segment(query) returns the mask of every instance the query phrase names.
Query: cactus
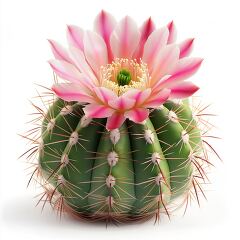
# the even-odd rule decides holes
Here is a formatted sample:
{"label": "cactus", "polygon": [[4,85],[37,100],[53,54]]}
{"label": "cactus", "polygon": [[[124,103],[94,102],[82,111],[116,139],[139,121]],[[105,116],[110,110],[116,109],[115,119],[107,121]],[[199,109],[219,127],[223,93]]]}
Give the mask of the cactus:
{"label": "cactus", "polygon": [[136,123],[129,120],[125,121],[120,128],[112,130],[106,130],[106,118],[92,119],[86,117],[83,111],[84,106],[77,102],[67,102],[61,99],[56,99],[44,116],[41,129],[41,139],[38,143],[39,154],[37,168],[37,175],[45,189],[44,195],[49,202],[61,212],[66,211],[76,216],[91,220],[122,221],[134,221],[148,219],[154,216],[156,220],[160,218],[160,214],[164,213],[170,216],[170,205],[179,196],[188,196],[194,187],[194,176],[203,174],[196,166],[200,168],[205,161],[202,157],[203,145],[201,138],[201,133],[192,115],[192,111],[187,101],[176,103],[172,101],[168,101],[158,109],[152,111],[148,119],[141,123]]}
{"label": "cactus", "polygon": [[[109,13],[102,11],[95,20],[94,31],[84,31],[76,26],[68,26],[67,33],[69,49],[66,49],[53,40],[49,40],[55,59],[48,61],[54,72],[54,84],[50,90],[54,100],[46,103],[44,96],[39,96],[46,108],[47,112],[33,104],[39,117],[33,121],[36,125],[25,137],[32,140],[34,146],[27,152],[30,159],[37,153],[38,163],[33,163],[35,168],[29,182],[35,178],[45,190],[39,202],[49,202],[59,213],[66,212],[84,219],[114,221],[118,222],[144,220],[155,216],[155,221],[159,220],[161,215],[165,214],[169,217],[174,210],[183,205],[187,206],[194,197],[200,203],[199,192],[205,197],[202,187],[208,180],[205,169],[212,165],[208,158],[209,151],[217,153],[205,139],[209,123],[201,119],[202,111],[206,108],[194,107],[189,103],[189,99],[199,88],[191,82],[187,80],[201,67],[202,59],[189,57],[194,39],[188,39],[180,43],[175,43],[176,30],[173,22],[157,30],[151,18],[144,22],[140,29],[128,15],[117,23]],[[41,131],[40,135],[36,136],[39,126],[40,119]]]}

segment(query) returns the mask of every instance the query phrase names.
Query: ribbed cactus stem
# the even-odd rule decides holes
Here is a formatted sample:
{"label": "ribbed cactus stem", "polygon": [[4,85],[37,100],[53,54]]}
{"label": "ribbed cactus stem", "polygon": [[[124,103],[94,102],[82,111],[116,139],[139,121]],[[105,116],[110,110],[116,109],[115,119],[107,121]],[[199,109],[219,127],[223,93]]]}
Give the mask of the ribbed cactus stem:
{"label": "ribbed cactus stem", "polygon": [[106,119],[92,119],[85,116],[81,104],[74,102],[68,102],[58,99],[50,108],[43,121],[41,137],[38,141],[39,159],[39,169],[44,180],[48,186],[49,201],[56,204],[61,198],[61,205],[76,215],[93,219],[113,219],[117,221],[127,221],[145,219],[155,216],[156,220],[160,218],[160,213],[164,212],[169,215],[169,205],[176,197],[188,194],[192,186],[196,188],[197,182],[194,174],[197,170],[202,177],[202,163],[198,163],[201,159],[202,146],[201,133],[187,101],[177,102],[170,101],[151,112],[150,117],[143,122],[139,124],[126,120],[121,127],[110,131],[106,130]]}

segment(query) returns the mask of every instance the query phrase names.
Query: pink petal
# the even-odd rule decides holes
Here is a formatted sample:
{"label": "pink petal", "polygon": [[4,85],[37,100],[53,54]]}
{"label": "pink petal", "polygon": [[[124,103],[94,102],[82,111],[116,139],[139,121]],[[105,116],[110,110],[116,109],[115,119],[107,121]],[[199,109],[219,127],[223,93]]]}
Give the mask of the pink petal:
{"label": "pink petal", "polygon": [[199,68],[200,67],[203,60],[204,59],[198,58],[184,58],[180,59],[174,71],[172,72],[172,76],[167,79],[163,80],[161,83],[161,87],[166,87],[168,88],[175,85],[175,84],[184,80],[190,77],[195,73],[196,73]]}
{"label": "pink petal", "polygon": [[70,52],[70,55],[74,63],[82,73],[88,77],[88,78],[94,80],[92,81],[96,83],[98,82],[95,75],[94,74],[91,68],[87,62],[85,58],[84,53],[79,49],[75,47],[71,47],[69,48]]}
{"label": "pink petal", "polygon": [[153,93],[156,93],[157,91],[157,93],[162,89],[161,84],[162,86],[162,82],[166,81],[167,79],[171,77],[171,75],[166,75],[159,80],[160,81],[154,82],[156,83],[151,86],[152,88]]}
{"label": "pink petal", "polygon": [[169,33],[167,28],[165,27],[162,28],[154,31],[153,31],[149,37],[148,38],[144,46],[143,55],[142,59],[144,60],[142,61],[148,64],[149,71],[151,72],[153,65],[155,61],[155,58],[160,51],[164,48],[167,42],[168,37]]}
{"label": "pink petal", "polygon": [[90,79],[83,74],[81,74],[80,81],[79,83],[83,89],[83,90],[88,92],[91,93],[93,92],[93,88],[96,87],[95,83],[91,80],[93,79]]}
{"label": "pink petal", "polygon": [[154,83],[160,79],[165,75],[167,75],[172,72],[178,62],[180,49],[175,45],[167,45],[159,54],[156,58],[154,63],[153,68],[151,75],[151,82]]}
{"label": "pink petal", "polygon": [[126,118],[125,117],[122,113],[116,112],[112,115],[113,116],[108,117],[106,127],[108,130],[112,130],[118,128],[120,128],[123,123],[124,122]]}
{"label": "pink petal", "polygon": [[171,21],[167,26],[169,31],[169,35],[167,43],[170,44],[175,42],[177,37],[177,32],[176,27],[173,21]]}
{"label": "pink petal", "polygon": [[193,43],[194,39],[192,37],[191,39],[187,39],[179,44],[180,52],[180,58],[182,58],[188,56],[191,52],[193,47]]}
{"label": "pink petal", "polygon": [[60,77],[73,83],[77,83],[80,87],[81,85],[82,90],[89,93],[92,92],[93,87],[95,87],[96,86],[92,80],[87,77],[83,74],[79,72],[77,68],[73,65],[67,62],[58,60],[50,60],[49,62],[52,68],[56,74]]}
{"label": "pink petal", "polygon": [[72,25],[68,25],[67,28],[67,39],[70,46],[72,45],[73,46],[80,49],[81,50],[83,50],[83,35],[84,33],[82,29],[77,26]]}
{"label": "pink petal", "polygon": [[107,104],[109,101],[117,98],[117,95],[111,90],[104,87],[96,87],[95,86],[94,91],[96,94],[98,98],[102,103]]}
{"label": "pink petal", "polygon": [[180,99],[182,98],[186,98],[192,95],[197,91],[198,91],[199,87],[190,82],[182,82],[172,88],[171,87],[171,92],[170,97],[171,99],[176,98]]}
{"label": "pink petal", "polygon": [[56,84],[52,86],[52,89],[58,97],[66,101],[71,101],[88,102],[86,103],[91,102],[93,101],[92,97],[88,95],[82,90],[81,86],[75,83],[62,83],[60,84]]}
{"label": "pink petal", "polygon": [[125,97],[132,99],[134,99],[136,101],[135,105],[138,106],[139,106],[145,102],[146,100],[147,99],[148,99],[151,94],[151,89],[149,88],[145,90],[133,89],[132,89],[123,94],[122,96]]}
{"label": "pink petal", "polygon": [[140,29],[141,35],[140,39],[139,44],[134,54],[134,57],[132,58],[139,60],[141,58],[142,58],[144,47],[145,43],[150,35],[155,29],[155,25],[151,18],[150,16],[150,18],[146,20],[143,24]]}
{"label": "pink petal", "polygon": [[66,49],[58,43],[56,41],[52,40],[48,40],[50,44],[52,51],[56,59],[61,60],[63,60],[67,62],[72,63],[72,61]]}
{"label": "pink petal", "polygon": [[105,42],[107,47],[108,53],[108,61],[111,62],[112,62],[113,58],[113,56],[110,44],[110,36],[116,24],[116,21],[114,17],[110,14],[102,10],[98,16],[96,18],[94,24],[94,30],[100,35],[101,35]]}
{"label": "pink petal", "polygon": [[166,102],[170,95],[171,90],[167,89],[164,89],[162,90],[156,94],[151,97],[146,103],[145,105],[144,103],[144,107],[152,108],[156,108],[160,106],[165,102]]}
{"label": "pink petal", "polygon": [[143,122],[149,115],[149,110],[144,108],[135,108],[137,109],[133,109],[129,111],[125,112],[124,116],[134,122],[139,123]]}
{"label": "pink petal", "polygon": [[86,117],[93,118],[104,118],[108,117],[112,115],[114,111],[113,109],[108,107],[105,105],[101,105],[93,103],[92,104],[88,104],[88,105],[84,107],[84,112],[86,116]]}
{"label": "pink petal", "polygon": [[132,99],[125,97],[123,95],[115,99],[108,102],[109,105],[113,108],[120,111],[124,111],[130,109],[134,106],[136,101],[133,99]]}
{"label": "pink petal", "polygon": [[99,76],[99,71],[101,66],[105,66],[108,62],[107,50],[106,45],[102,37],[96,33],[95,32],[87,31],[84,36],[84,52],[87,60],[91,67],[94,71],[97,76]]}
{"label": "pink petal", "polygon": [[55,60],[50,60],[49,63],[53,70],[59,77],[74,83],[78,83],[80,81],[81,75],[81,74],[75,66],[67,62],[62,60],[58,60],[54,59]]}
{"label": "pink petal", "polygon": [[131,58],[139,43],[140,37],[140,33],[136,24],[133,19],[128,16],[127,16],[122,20],[120,21],[112,33],[110,39],[111,48],[113,52],[115,58]]}

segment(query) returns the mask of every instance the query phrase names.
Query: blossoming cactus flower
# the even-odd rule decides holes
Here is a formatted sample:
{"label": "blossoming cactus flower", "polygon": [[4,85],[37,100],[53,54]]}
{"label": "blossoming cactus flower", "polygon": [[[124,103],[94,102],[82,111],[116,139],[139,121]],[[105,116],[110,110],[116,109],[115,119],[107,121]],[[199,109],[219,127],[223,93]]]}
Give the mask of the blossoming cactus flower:
{"label": "blossoming cactus flower", "polygon": [[43,117],[40,136],[34,140],[38,150],[38,164],[31,178],[36,175],[45,191],[40,200],[49,201],[54,208],[86,219],[110,221],[114,220],[118,222],[148,219],[155,216],[156,221],[164,213],[170,216],[175,199],[180,196],[186,204],[194,196],[199,202],[198,191],[203,192],[201,186],[207,179],[204,169],[212,163],[208,162],[206,145],[210,150],[214,150],[204,139],[199,125],[202,109],[198,108],[199,114],[192,115],[193,109],[187,98],[197,91],[198,87],[188,80],[199,68],[202,62],[201,58],[188,57],[192,49],[193,39],[188,39],[180,43],[176,43],[176,30],[173,22],[161,28],[156,28],[151,18],[147,19],[140,28],[129,15],[118,22],[108,13],[103,11],[95,18],[94,31],[84,31],[80,28],[72,25],[67,27],[68,50],[53,40],[49,40],[55,59],[48,61],[55,74],[55,83],[52,87],[52,94],[56,97],[46,113],[37,107],[36,108]]}

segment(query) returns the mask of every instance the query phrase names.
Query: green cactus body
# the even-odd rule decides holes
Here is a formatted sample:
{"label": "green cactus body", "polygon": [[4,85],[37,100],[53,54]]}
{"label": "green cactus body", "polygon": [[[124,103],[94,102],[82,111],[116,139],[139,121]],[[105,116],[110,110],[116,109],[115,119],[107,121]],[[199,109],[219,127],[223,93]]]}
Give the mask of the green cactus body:
{"label": "green cactus body", "polygon": [[201,137],[200,129],[198,128],[197,123],[192,114],[192,111],[189,105],[189,101],[188,100],[184,100],[181,102],[175,103],[171,101],[166,102],[164,105],[169,111],[171,111],[175,112],[182,126],[189,136],[189,142],[191,146],[193,151],[201,151],[202,148]]}
{"label": "green cactus body", "polygon": [[[167,206],[176,197],[185,193],[189,188],[193,171],[193,166],[191,162],[191,154],[197,148],[199,152],[201,139],[200,134],[195,121],[193,120],[191,110],[187,103],[179,105],[169,101],[159,109],[152,112],[147,120],[140,124],[135,123],[128,120],[118,129],[110,131],[105,129],[106,119],[86,119],[83,113],[82,106],[76,102],[68,103],[58,99],[50,108],[44,119],[42,129],[42,140],[40,144],[39,165],[45,182],[49,183],[51,187],[50,201],[61,197],[65,207],[76,215],[92,218],[108,219],[110,217],[117,221],[147,218],[160,213],[161,209],[167,211]],[[188,135],[191,127],[194,133]]]}

